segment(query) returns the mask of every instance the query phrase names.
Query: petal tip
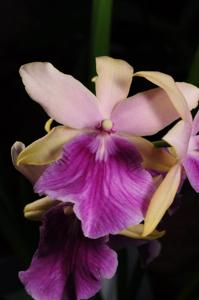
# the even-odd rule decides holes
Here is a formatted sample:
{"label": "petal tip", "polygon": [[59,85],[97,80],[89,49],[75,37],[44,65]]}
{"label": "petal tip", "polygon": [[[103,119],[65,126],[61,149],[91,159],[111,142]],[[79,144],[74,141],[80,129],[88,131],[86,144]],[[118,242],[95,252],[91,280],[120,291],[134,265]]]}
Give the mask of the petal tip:
{"label": "petal tip", "polygon": [[14,166],[17,166],[18,165],[17,160],[18,162],[18,158],[20,154],[25,148],[25,144],[21,143],[23,142],[17,141],[16,141],[11,148],[11,155],[12,161]]}
{"label": "petal tip", "polygon": [[152,226],[148,226],[148,224],[146,228],[144,225],[143,234],[142,232],[142,237],[145,238],[150,235],[153,231],[154,230],[154,226],[150,225]]}

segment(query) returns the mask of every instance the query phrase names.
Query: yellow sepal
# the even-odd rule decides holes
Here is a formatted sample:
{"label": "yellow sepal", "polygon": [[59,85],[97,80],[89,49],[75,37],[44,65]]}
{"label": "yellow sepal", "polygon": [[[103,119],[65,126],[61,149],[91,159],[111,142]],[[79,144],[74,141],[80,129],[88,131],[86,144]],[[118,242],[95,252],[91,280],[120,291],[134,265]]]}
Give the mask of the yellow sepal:
{"label": "yellow sepal", "polygon": [[48,197],[45,197],[30,203],[25,206],[24,211],[24,217],[30,220],[36,221],[40,221],[47,210],[54,206],[58,205],[61,202],[57,200],[53,200]]}
{"label": "yellow sepal", "polygon": [[78,130],[66,128],[65,126],[57,126],[52,129],[48,134],[41,138],[37,140],[24,149],[19,155],[17,159],[17,165],[23,164],[42,165],[47,165],[52,162],[59,159],[61,156],[63,146],[72,139],[76,136],[82,132]]}
{"label": "yellow sepal", "polygon": [[119,234],[130,238],[139,239],[152,240],[157,239],[161,237],[165,234],[165,231],[161,231],[155,230],[148,235],[147,236],[143,236],[144,224],[137,224],[139,225],[134,225],[126,229],[119,233]]}
{"label": "yellow sepal", "polygon": [[47,133],[49,133],[51,129],[51,127],[53,120],[52,118],[49,118],[45,124],[44,128]]}

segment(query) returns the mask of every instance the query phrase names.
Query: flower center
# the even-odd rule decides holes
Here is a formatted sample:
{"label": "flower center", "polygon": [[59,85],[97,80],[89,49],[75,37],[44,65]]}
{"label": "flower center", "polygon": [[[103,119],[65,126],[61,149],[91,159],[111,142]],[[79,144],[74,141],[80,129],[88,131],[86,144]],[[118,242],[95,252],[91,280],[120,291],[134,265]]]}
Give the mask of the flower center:
{"label": "flower center", "polygon": [[112,130],[113,126],[113,122],[109,119],[104,119],[101,123],[101,128],[105,131],[110,132]]}

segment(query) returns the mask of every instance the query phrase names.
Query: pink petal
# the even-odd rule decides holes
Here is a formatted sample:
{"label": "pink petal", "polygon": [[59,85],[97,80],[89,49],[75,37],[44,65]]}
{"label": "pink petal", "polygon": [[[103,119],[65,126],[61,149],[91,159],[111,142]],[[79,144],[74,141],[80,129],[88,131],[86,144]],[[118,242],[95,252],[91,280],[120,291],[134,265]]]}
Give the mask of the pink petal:
{"label": "pink petal", "polygon": [[189,83],[183,82],[176,82],[176,84],[178,88],[184,96],[185,99],[187,103],[190,110],[197,107],[198,106],[199,96],[199,88]]}
{"label": "pink petal", "polygon": [[189,143],[188,151],[189,153],[192,152],[198,152],[199,150],[199,135],[194,135],[196,136],[191,136]]}
{"label": "pink petal", "polygon": [[182,159],[187,155],[191,133],[192,128],[190,124],[181,120],[163,137],[164,140],[174,147],[178,158]]}
{"label": "pink petal", "polygon": [[[191,185],[196,192],[199,192],[199,152],[194,151],[190,153],[189,153],[185,160],[183,161],[183,165],[185,169],[185,171]],[[199,151],[199,148],[198,149]]]}
{"label": "pink petal", "polygon": [[193,121],[192,130],[192,135],[196,135],[199,131],[199,111],[198,111]]}
{"label": "pink petal", "polygon": [[117,102],[126,98],[129,92],[130,87],[132,80],[133,72],[133,68],[125,61],[104,56],[105,57],[96,57],[96,70],[98,75],[95,80],[96,84],[96,93],[97,97],[100,101],[99,105],[104,118],[110,118],[111,111]]}
{"label": "pink petal", "polygon": [[67,125],[73,128],[78,128],[95,127],[102,119],[98,109],[96,97],[85,87],[78,81],[72,77],[64,74],[57,70],[51,63],[34,62],[36,63],[30,63],[25,65],[20,68],[20,73],[27,92],[30,96],[44,108],[49,116],[61,124]]}
{"label": "pink petal", "polygon": [[152,135],[156,133],[168,125],[175,120],[179,118],[179,115],[173,106],[167,95],[163,89],[159,88],[155,88],[135,95],[131,97],[124,101],[120,101],[113,111],[111,119],[113,120],[114,124],[114,129],[121,132],[126,132],[136,136],[143,136]]}
{"label": "pink petal", "polygon": [[153,180],[150,174],[142,168],[140,155],[133,145],[126,139],[115,136],[108,136],[106,141],[101,136],[89,135],[83,135],[75,139],[64,147],[62,159],[52,164],[40,178],[35,186],[35,191],[41,194],[46,194],[51,198],[74,203],[74,211],[82,223],[82,227],[85,235],[92,238],[96,238],[110,233],[114,234],[131,225],[140,223],[143,219],[151,196],[154,190]]}

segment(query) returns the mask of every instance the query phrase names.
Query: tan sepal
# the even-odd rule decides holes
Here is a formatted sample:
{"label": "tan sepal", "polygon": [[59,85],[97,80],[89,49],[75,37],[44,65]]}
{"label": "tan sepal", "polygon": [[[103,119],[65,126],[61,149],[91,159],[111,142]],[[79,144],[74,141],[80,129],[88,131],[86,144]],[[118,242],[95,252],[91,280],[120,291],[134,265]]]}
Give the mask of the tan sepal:
{"label": "tan sepal", "polygon": [[143,236],[148,236],[156,227],[172,203],[178,190],[180,184],[181,178],[181,171],[182,169],[180,164],[177,164],[172,167],[163,180],[153,195],[148,208],[145,218]]}
{"label": "tan sepal", "polygon": [[166,172],[175,164],[176,164],[177,159],[166,150],[161,148],[157,148],[149,141],[141,137],[137,137],[129,135],[126,135],[126,138],[131,142],[132,142],[141,155],[143,160],[143,167],[146,169],[151,169],[162,172]]}
{"label": "tan sepal", "polygon": [[137,239],[141,239],[150,240],[157,239],[161,237],[165,234],[165,231],[161,231],[155,230],[153,232],[146,236],[143,236],[144,225],[142,224],[137,224],[139,225],[134,225],[122,231],[120,234],[121,235],[131,238]]}
{"label": "tan sepal", "polygon": [[61,202],[57,200],[53,200],[48,197],[45,197],[30,203],[25,206],[24,211],[24,217],[30,220],[36,221],[40,221],[47,210],[54,206],[59,204]]}
{"label": "tan sepal", "polygon": [[17,161],[17,165],[22,164],[42,165],[46,165],[54,161],[59,159],[61,156],[62,149],[63,145],[69,141],[77,135],[81,133],[81,131],[73,129],[70,129],[63,126],[57,126],[52,129],[48,134],[41,138],[37,140],[24,149],[19,155]]}
{"label": "tan sepal", "polygon": [[183,120],[188,122],[191,123],[192,121],[192,117],[187,103],[184,96],[178,87],[178,86],[174,81],[172,77],[166,74],[160,72],[146,71],[142,71],[134,73],[134,76],[138,76],[146,78],[148,80],[161,88],[166,92],[172,103],[179,115]]}

